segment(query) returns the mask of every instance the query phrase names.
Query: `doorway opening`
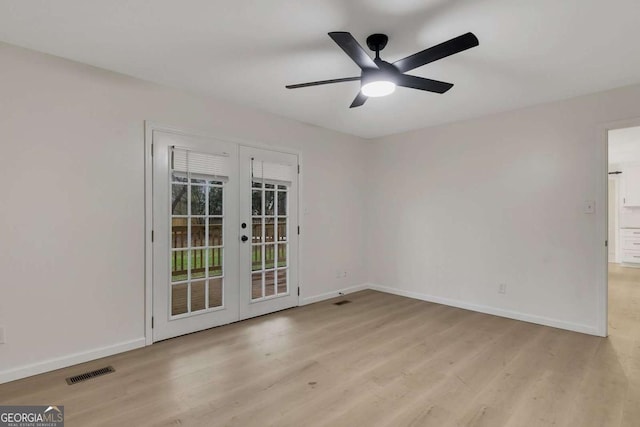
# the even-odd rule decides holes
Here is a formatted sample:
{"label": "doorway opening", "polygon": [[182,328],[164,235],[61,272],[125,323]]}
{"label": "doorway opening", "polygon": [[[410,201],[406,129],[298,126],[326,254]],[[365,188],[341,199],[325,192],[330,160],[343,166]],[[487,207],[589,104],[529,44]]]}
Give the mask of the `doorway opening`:
{"label": "doorway opening", "polygon": [[607,130],[608,150],[607,213],[607,253],[608,269],[607,273],[608,321],[608,334],[618,337],[629,337],[640,332],[640,126],[613,129]]}

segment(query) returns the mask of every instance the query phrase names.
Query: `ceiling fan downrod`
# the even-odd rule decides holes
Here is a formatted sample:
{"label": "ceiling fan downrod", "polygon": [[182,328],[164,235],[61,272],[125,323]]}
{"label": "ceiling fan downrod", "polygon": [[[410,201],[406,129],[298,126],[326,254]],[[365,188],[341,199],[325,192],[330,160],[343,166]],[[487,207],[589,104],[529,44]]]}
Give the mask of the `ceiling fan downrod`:
{"label": "ceiling fan downrod", "polygon": [[376,33],[369,36],[366,40],[367,45],[369,49],[375,52],[375,60],[380,60],[379,52],[384,49],[387,44],[388,40],[388,36],[385,34]]}

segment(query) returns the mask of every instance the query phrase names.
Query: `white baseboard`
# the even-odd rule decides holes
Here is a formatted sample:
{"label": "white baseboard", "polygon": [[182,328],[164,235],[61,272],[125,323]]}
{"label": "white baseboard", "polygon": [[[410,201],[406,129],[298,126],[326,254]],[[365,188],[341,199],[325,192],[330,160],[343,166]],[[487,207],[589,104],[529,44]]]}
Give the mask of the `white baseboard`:
{"label": "white baseboard", "polygon": [[371,285],[367,283],[362,284],[356,285],[341,289],[313,296],[301,298],[300,301],[300,305],[306,305],[337,297],[341,294],[348,294],[372,288]]}
{"label": "white baseboard", "polygon": [[98,359],[138,348],[145,346],[145,337],[124,342],[83,352],[48,360],[3,371],[0,371],[0,384],[35,375]]}
{"label": "white baseboard", "polygon": [[370,284],[369,289],[392,294],[455,307],[478,312],[533,323],[592,335],[601,336],[597,327],[554,319],[518,312],[456,300],[445,298],[409,291],[372,284]]}

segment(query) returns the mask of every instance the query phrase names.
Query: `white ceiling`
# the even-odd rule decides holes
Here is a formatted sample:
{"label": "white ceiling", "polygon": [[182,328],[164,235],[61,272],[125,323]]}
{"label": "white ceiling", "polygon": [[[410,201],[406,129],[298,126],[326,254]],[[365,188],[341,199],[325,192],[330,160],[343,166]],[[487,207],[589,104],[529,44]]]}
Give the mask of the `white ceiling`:
{"label": "white ceiling", "polygon": [[[409,0],[127,0],[91,1],[83,0],[0,0],[0,40],[179,88],[195,91],[320,126],[370,138],[545,102],[640,82],[640,57],[638,53],[640,5],[638,0]],[[385,32],[391,37],[382,57],[390,62],[469,31],[476,33],[481,46],[417,69],[413,74],[456,83],[454,88],[443,96],[400,87],[392,96],[369,100],[362,108],[348,109],[359,88],[358,82],[286,91],[285,84],[358,75],[358,69],[327,35],[328,31],[349,31],[364,45],[367,34]]]}

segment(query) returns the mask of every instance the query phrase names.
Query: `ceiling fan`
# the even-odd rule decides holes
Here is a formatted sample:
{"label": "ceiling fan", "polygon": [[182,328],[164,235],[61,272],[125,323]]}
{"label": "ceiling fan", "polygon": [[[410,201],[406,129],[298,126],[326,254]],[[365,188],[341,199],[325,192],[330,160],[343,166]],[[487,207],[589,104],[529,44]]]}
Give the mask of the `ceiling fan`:
{"label": "ceiling fan", "polygon": [[286,85],[286,89],[293,89],[328,84],[361,80],[361,89],[349,108],[362,106],[369,97],[379,97],[391,94],[399,86],[438,93],[444,93],[453,87],[453,84],[421,77],[403,74],[408,71],[479,45],[477,37],[470,32],[401,59],[392,63],[386,62],[380,58],[380,51],[384,49],[388,41],[388,36],[384,34],[371,34],[366,41],[368,47],[375,52],[375,59],[371,58],[349,32],[332,32],[327,33],[361,69],[361,75],[356,77],[350,77],[290,85]]}

